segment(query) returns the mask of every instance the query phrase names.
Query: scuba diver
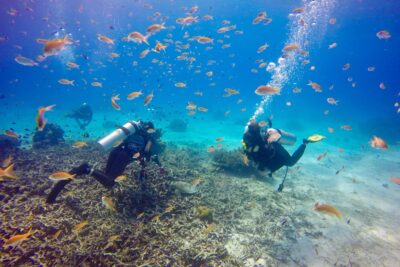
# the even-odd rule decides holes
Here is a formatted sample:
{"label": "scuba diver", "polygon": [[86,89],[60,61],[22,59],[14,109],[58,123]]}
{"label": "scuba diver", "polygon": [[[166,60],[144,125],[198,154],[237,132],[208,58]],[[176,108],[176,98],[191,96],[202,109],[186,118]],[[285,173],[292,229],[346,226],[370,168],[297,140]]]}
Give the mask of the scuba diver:
{"label": "scuba diver", "polygon": [[[145,166],[145,162],[152,160],[158,165],[161,166],[159,161],[157,155],[151,156],[152,148],[156,141],[155,135],[156,131],[152,122],[132,122],[130,121],[123,125],[107,136],[97,142],[105,149],[108,149],[119,143],[119,145],[113,148],[109,155],[106,166],[105,172],[95,169],[86,162],[83,163],[79,166],[72,169],[69,173],[76,176],[85,175],[89,175],[93,177],[104,186],[108,188],[114,187],[115,179],[123,173],[127,165],[135,160],[140,161],[141,169],[138,175],[139,180],[142,181],[146,178]],[[47,203],[54,203],[58,195],[61,191],[71,180],[63,180],[57,182],[52,189],[47,198]]]}
{"label": "scuba diver", "polygon": [[[272,124],[271,120],[268,120],[268,130],[261,130],[262,127],[254,120],[250,120],[245,129],[245,132],[243,136],[242,144],[247,157],[258,165],[258,169],[262,171],[268,170],[270,178],[274,172],[284,166],[290,167],[296,164],[303,154],[306,148],[306,145],[311,142],[316,142],[309,139],[303,139],[303,142],[291,156],[283,146],[284,145],[292,145],[296,142],[296,138],[294,135],[281,130],[272,128]],[[284,182],[287,174],[287,170],[284,178],[277,191],[282,191]]]}
{"label": "scuba diver", "polygon": [[92,119],[93,113],[91,108],[87,103],[83,103],[79,108],[70,113],[66,115],[66,117],[73,118],[75,119],[80,128],[80,129],[84,130],[90,123]]}

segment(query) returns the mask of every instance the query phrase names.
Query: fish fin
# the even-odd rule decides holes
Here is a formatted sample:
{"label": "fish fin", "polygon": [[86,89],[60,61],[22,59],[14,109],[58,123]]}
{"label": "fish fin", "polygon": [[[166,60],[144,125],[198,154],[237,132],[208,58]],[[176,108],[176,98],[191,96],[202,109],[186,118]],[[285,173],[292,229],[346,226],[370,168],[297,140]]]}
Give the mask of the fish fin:
{"label": "fish fin", "polygon": [[[52,111],[52,108],[56,106],[56,104],[55,104],[45,107],[45,111]],[[46,121],[47,123],[47,120]]]}
{"label": "fish fin", "polygon": [[148,38],[152,35],[148,33],[148,34],[145,35],[143,41],[144,42],[148,45],[149,45],[148,40]]}
{"label": "fish fin", "polygon": [[8,178],[15,179],[19,178],[15,175],[13,168],[14,166],[14,164],[11,164],[11,165],[7,167],[4,171],[5,175],[4,176]]}

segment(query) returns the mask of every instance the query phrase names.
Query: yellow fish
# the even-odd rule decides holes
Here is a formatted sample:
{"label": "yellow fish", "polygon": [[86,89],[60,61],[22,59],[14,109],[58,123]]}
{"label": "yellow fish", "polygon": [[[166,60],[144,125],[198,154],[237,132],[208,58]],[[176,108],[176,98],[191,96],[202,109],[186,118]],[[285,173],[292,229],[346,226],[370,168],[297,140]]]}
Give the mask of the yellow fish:
{"label": "yellow fish", "polygon": [[75,142],[72,146],[72,147],[77,148],[81,148],[87,146],[87,143],[83,141],[79,141]]}
{"label": "yellow fish", "polygon": [[325,137],[321,135],[317,134],[314,134],[310,136],[307,139],[307,141],[312,142],[317,142],[322,140],[326,138]]}
{"label": "yellow fish", "polygon": [[7,168],[0,168],[0,179],[3,178],[17,179],[18,178],[15,174],[13,170],[14,164],[9,165]]}
{"label": "yellow fish", "polygon": [[114,201],[113,202],[112,198],[106,196],[102,196],[102,200],[103,206],[104,204],[106,208],[116,212],[117,211],[116,208]]}
{"label": "yellow fish", "polygon": [[117,182],[121,182],[127,179],[127,176],[125,175],[121,175],[115,178],[116,183]]}
{"label": "yellow fish", "polygon": [[52,174],[49,176],[49,180],[50,179],[54,181],[69,180],[71,180],[75,178],[75,174],[71,174],[67,172],[57,172]]}
{"label": "yellow fish", "polygon": [[26,240],[33,234],[31,230],[32,230],[32,227],[30,227],[27,233],[23,234],[20,234],[12,236],[12,237],[5,241],[4,246],[5,247],[10,246],[15,247],[19,244],[25,240]]}
{"label": "yellow fish", "polygon": [[77,233],[87,225],[89,224],[89,221],[88,220],[84,220],[74,226],[73,230],[76,234]]}

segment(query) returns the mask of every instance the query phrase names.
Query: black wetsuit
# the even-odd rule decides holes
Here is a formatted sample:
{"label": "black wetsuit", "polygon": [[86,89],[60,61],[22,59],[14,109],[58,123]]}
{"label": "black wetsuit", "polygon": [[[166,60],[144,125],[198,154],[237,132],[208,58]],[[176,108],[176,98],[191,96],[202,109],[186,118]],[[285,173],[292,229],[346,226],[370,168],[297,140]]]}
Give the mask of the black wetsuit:
{"label": "black wetsuit", "polygon": [[267,140],[267,136],[263,138],[260,131],[260,127],[256,124],[250,124],[247,130],[244,134],[243,139],[245,146],[245,152],[249,159],[253,161],[258,164],[258,169],[263,170],[268,169],[272,173],[284,166],[293,166],[300,159],[304,152],[307,144],[301,144],[295,152],[291,156],[287,151],[282,145],[277,142],[273,142],[268,144]]}
{"label": "black wetsuit", "polygon": [[[79,175],[90,173],[93,177],[105,187],[110,188],[114,186],[115,182],[115,178],[122,174],[128,164],[134,161],[133,156],[138,152],[140,153],[140,157],[135,160],[140,160],[142,168],[140,175],[144,175],[144,168],[145,160],[150,160],[150,151],[146,152],[145,149],[146,144],[150,141],[154,143],[154,141],[150,134],[148,134],[144,128],[139,128],[134,134],[126,138],[123,143],[116,147],[110,152],[104,172],[99,170],[91,170],[89,165],[85,163],[78,167],[72,169],[69,173]],[[60,192],[71,180],[64,180],[56,183],[47,198],[47,203],[53,203]],[[158,159],[155,163],[159,164]]]}

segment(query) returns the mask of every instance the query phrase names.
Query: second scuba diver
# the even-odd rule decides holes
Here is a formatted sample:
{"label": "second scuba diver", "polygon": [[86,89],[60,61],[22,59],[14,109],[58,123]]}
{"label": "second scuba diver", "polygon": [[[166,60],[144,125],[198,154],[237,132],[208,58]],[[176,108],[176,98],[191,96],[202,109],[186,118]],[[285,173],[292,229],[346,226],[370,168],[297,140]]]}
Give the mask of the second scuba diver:
{"label": "second scuba diver", "polygon": [[[156,141],[154,137],[155,130],[152,122],[129,122],[98,142],[105,148],[111,147],[118,141],[125,137],[125,140],[120,144],[112,149],[109,155],[106,166],[105,172],[95,169],[86,162],[77,167],[73,168],[69,173],[76,176],[85,175],[89,175],[93,177],[105,187],[110,188],[114,186],[115,182],[115,178],[122,174],[129,163],[135,160],[139,161],[142,168],[139,174],[139,179],[142,180],[145,178],[146,174],[144,169],[146,161],[152,160],[160,165],[157,155],[151,156],[152,148]],[[63,180],[56,183],[47,197],[47,203],[54,203],[59,194],[66,185],[73,180]]]}

